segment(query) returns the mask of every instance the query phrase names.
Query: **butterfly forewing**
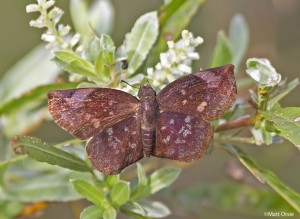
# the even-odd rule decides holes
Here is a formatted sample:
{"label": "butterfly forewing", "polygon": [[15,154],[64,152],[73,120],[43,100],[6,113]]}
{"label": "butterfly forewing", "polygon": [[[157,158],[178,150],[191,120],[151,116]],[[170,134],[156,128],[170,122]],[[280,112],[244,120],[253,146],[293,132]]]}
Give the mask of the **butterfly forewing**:
{"label": "butterfly forewing", "polygon": [[98,133],[101,130],[126,118],[132,117],[136,113],[139,102],[136,98],[127,93],[117,90],[105,88],[84,88],[80,89],[60,90],[48,92],[48,106],[50,113],[57,124],[75,136],[81,139],[86,139],[91,137]]}
{"label": "butterfly forewing", "polygon": [[175,112],[161,112],[159,115],[156,130],[156,144],[153,151],[153,156],[154,156],[188,162],[199,158],[206,150],[209,146],[213,135],[213,130],[209,122],[205,121],[193,116]]}
{"label": "butterfly forewing", "polygon": [[159,93],[157,98],[160,110],[178,112],[197,116],[197,117],[208,121],[217,119],[232,106],[236,98],[236,87],[233,70],[235,66],[231,65],[227,65],[216,68],[209,69],[185,76],[169,84]]}
{"label": "butterfly forewing", "polygon": [[104,129],[99,133],[96,134],[89,142],[86,149],[90,160],[95,168],[100,171],[106,174],[118,174],[122,169],[135,162],[139,160],[143,157],[143,149],[141,144],[140,129],[140,121],[135,117],[131,117]]}

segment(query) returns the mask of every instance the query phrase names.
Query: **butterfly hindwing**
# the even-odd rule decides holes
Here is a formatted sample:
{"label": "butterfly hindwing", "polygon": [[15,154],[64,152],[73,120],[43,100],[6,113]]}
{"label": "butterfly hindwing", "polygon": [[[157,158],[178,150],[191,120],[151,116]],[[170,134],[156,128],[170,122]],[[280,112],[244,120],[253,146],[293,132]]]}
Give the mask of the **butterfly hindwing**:
{"label": "butterfly hindwing", "polygon": [[93,137],[89,142],[86,149],[89,158],[96,169],[104,173],[109,175],[113,174],[117,174],[123,169],[129,165],[139,160],[143,157],[143,150],[141,142],[141,138],[139,121],[136,117],[131,117],[104,129]]}
{"label": "butterfly hindwing", "polygon": [[160,110],[167,111],[179,112],[196,116],[207,121],[219,119],[223,113],[227,111],[233,104],[236,98],[236,87],[233,70],[235,66],[231,65],[227,65],[216,68],[209,69],[185,76],[176,80],[168,85],[158,94],[157,98]]}
{"label": "butterfly hindwing", "polygon": [[79,89],[62,90],[50,91],[48,94],[48,105],[49,111],[56,123],[70,133],[81,139],[87,139],[98,133],[98,131],[104,128],[134,115],[138,107],[139,102],[136,98],[125,92],[117,90],[105,88],[83,88]]}
{"label": "butterfly hindwing", "polygon": [[213,131],[212,127],[209,122],[205,121],[193,116],[175,112],[161,112],[158,117],[158,120],[156,128],[156,142],[153,150],[152,155],[158,157],[172,159],[187,162],[198,159],[206,150],[209,146],[213,135]]}

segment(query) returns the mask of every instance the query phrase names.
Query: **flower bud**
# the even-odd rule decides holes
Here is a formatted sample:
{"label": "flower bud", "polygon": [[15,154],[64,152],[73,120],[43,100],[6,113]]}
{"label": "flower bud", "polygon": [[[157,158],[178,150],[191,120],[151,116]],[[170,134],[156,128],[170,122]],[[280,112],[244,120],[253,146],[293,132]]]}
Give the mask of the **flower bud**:
{"label": "flower bud", "polygon": [[281,75],[280,74],[276,72],[275,68],[273,67],[268,59],[258,58],[251,58],[247,60],[247,69],[246,71],[248,75],[261,85],[261,87],[272,87],[279,83],[281,79]]}

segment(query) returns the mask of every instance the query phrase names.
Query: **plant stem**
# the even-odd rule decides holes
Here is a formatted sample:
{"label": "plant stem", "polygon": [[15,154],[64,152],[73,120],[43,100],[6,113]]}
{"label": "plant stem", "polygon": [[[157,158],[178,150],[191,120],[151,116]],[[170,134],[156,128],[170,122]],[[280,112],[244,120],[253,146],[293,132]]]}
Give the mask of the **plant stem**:
{"label": "plant stem", "polygon": [[241,137],[235,137],[228,135],[222,135],[224,136],[217,135],[214,139],[215,141],[220,142],[225,142],[229,141],[236,142],[252,144],[256,144],[256,142],[254,138],[253,137],[249,138]]}
{"label": "plant stem", "polygon": [[248,115],[245,116],[235,120],[224,123],[218,126],[215,130],[215,132],[219,132],[233,129],[248,126],[250,126],[254,124],[254,119],[256,118],[253,118]]}

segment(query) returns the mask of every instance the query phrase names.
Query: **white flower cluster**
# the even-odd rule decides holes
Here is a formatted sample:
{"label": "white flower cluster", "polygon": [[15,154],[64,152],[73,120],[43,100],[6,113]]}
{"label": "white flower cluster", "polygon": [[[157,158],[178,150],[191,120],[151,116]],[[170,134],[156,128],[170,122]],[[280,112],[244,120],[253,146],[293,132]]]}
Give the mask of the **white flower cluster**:
{"label": "white flower cluster", "polygon": [[[47,31],[42,35],[41,39],[48,42],[46,48],[50,50],[55,50],[59,49],[72,50],[76,46],[80,39],[80,35],[77,33],[72,36],[69,33],[72,28],[68,25],[65,26],[61,24],[58,24],[64,12],[60,8],[56,7],[51,8],[55,5],[55,0],[37,0],[37,4],[33,4],[27,5],[26,10],[27,13],[36,12],[40,12],[40,16],[35,20],[30,21],[30,26],[38,28],[47,28]],[[82,47],[80,46],[75,50],[80,53],[82,51]]]}
{"label": "white flower cluster", "polygon": [[199,37],[194,38],[192,33],[184,29],[182,32],[182,39],[181,39],[175,43],[172,41],[167,42],[168,47],[168,51],[160,54],[160,62],[153,68],[147,68],[148,77],[153,81],[153,86],[160,89],[165,85],[171,82],[177,78],[186,74],[188,74],[192,72],[191,66],[191,60],[199,60],[199,54],[195,51],[195,47],[203,43],[203,38]]}

